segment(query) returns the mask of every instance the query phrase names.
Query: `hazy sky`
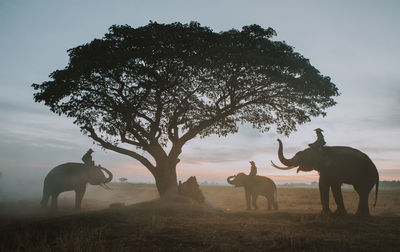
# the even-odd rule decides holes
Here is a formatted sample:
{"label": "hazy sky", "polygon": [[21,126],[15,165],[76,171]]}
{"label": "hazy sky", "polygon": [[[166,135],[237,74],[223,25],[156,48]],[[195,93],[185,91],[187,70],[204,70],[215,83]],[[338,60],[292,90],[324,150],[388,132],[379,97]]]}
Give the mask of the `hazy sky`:
{"label": "hazy sky", "polygon": [[0,171],[4,174],[0,181],[0,187],[4,191],[22,183],[32,183],[40,186],[45,175],[52,167],[67,161],[78,161],[88,148],[95,148],[94,160],[114,172],[115,178],[127,177],[132,181],[150,182],[154,180],[148,171],[135,160],[99,148],[87,137],[81,134],[78,127],[72,124],[72,120],[52,114],[43,104],[34,103],[31,84],[46,81],[51,72],[65,67],[68,61],[66,50],[102,37],[112,24],[127,24],[133,27],[145,25],[151,20],[163,23],[197,21],[217,32],[233,28],[240,29],[243,25],[256,24],[274,29],[278,32],[277,40],[284,40],[307,58],[324,75],[330,76],[341,92],[337,105],[328,110],[328,117],[313,119],[311,123],[301,126],[287,138],[272,132],[261,134],[245,125],[238,133],[224,138],[212,137],[194,140],[184,147],[178,170],[178,177],[184,179],[195,174],[199,180],[224,180],[229,175],[242,171],[249,172],[249,160],[254,160],[258,166],[259,174],[269,176],[279,181],[317,181],[317,172],[295,174],[294,170],[283,172],[272,168],[269,164],[270,159],[277,161],[277,137],[282,138],[288,157],[315,140],[313,129],[317,127],[323,128],[328,145],[347,145],[360,149],[369,155],[377,166],[382,180],[400,179],[400,24],[400,1],[306,1],[207,1],[74,1],[27,1],[1,0],[0,8]]}

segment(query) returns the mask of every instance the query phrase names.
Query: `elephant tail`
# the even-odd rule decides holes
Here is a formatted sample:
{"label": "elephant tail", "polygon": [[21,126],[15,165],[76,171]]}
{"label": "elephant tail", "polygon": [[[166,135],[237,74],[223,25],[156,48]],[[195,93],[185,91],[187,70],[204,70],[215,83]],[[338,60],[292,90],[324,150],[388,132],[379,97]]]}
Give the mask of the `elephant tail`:
{"label": "elephant tail", "polygon": [[375,208],[377,201],[378,196],[379,182],[379,175],[378,175],[376,180],[375,195],[375,201],[373,205]]}

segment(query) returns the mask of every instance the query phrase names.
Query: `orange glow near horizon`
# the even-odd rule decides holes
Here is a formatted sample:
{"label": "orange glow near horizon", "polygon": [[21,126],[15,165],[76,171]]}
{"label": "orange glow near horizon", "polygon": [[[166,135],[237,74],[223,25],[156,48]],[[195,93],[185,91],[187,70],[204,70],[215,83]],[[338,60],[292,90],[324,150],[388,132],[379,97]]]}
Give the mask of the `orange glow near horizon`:
{"label": "orange glow near horizon", "polygon": [[[177,174],[178,180],[184,180],[191,176],[196,176],[199,181],[218,181],[223,182],[229,176],[242,172],[247,174],[250,170],[250,167],[245,160],[244,162],[231,162],[209,163],[190,163],[182,162],[177,165]],[[268,177],[277,182],[282,183],[288,183],[292,182],[299,183],[310,183],[318,180],[319,176],[316,171],[296,173],[296,169],[288,171],[282,171],[269,167],[265,168],[265,167],[258,166],[258,175]],[[115,174],[115,178],[126,177],[134,180],[137,182],[145,182],[154,181],[152,174],[142,164],[135,162],[120,162],[113,167],[113,171]],[[380,173],[380,180],[390,180],[388,181],[397,180],[395,175],[385,175],[385,173],[389,173],[396,170],[393,165],[389,167],[377,169]]]}

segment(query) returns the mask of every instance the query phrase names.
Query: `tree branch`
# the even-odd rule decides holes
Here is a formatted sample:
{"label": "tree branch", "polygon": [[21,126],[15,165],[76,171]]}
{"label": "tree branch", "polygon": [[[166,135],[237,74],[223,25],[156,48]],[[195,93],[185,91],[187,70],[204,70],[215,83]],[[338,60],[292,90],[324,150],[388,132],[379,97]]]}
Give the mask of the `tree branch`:
{"label": "tree branch", "polygon": [[85,126],[86,127],[82,127],[82,128],[90,133],[90,137],[97,142],[103,147],[110,150],[129,156],[139,161],[140,162],[153,174],[155,173],[155,168],[148,159],[137,153],[123,148],[118,147],[104,140],[96,134],[95,130],[91,127]]}
{"label": "tree branch", "polygon": [[127,143],[138,147],[141,147],[141,144],[139,142],[133,141],[127,138],[126,137],[126,131],[120,131],[120,134],[121,140],[123,143]]}

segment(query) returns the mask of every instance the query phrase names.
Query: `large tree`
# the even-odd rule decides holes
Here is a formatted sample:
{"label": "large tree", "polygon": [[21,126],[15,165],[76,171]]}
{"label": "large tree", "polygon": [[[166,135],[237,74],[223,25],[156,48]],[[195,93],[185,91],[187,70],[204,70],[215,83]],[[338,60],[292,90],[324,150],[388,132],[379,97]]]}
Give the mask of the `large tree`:
{"label": "large tree", "polygon": [[264,29],[258,25],[244,26],[241,31],[235,29],[217,33],[197,23],[183,24],[179,23],[161,24],[151,22],[146,26],[134,28],[127,25],[110,27],[103,38],[68,50],[70,60],[67,66],[50,74],[51,79],[40,84],[33,84],[35,102],[42,102],[54,112],[72,117],[81,130],[104,148],[129,156],[139,161],[153,174],[161,197],[176,192],[177,184],[176,167],[184,144],[197,136],[203,137],[213,134],[224,136],[238,131],[237,124],[246,122],[263,132],[268,131],[273,124],[279,133],[287,134],[296,129],[296,125],[309,122],[310,118],[325,114],[325,109],[336,104],[332,97],[339,95],[337,88],[328,77],[322,75],[309,61],[284,42],[271,40],[276,34],[272,28]]}

